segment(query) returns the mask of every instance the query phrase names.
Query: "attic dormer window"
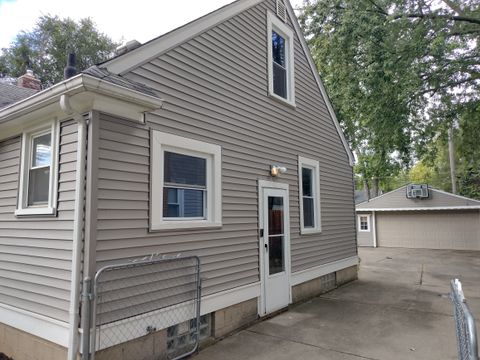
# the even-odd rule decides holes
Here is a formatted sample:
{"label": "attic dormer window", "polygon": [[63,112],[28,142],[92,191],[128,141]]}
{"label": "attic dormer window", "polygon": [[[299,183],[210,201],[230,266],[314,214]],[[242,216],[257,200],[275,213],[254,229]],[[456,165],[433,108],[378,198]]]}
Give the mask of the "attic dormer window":
{"label": "attic dormer window", "polygon": [[293,34],[292,30],[275,15],[273,13],[267,12],[268,31],[268,60],[269,82],[269,95],[275,98],[286,102],[291,105],[295,105],[294,96],[294,71]]}

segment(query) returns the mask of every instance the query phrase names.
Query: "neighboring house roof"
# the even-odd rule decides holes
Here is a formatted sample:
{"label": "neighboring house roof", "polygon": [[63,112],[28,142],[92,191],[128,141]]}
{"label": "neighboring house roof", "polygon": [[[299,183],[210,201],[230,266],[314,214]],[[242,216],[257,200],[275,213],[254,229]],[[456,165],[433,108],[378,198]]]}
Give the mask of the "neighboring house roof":
{"label": "neighboring house roof", "polygon": [[[265,0],[238,0],[167,33],[152,40],[128,52],[115,57],[101,64],[101,68],[106,68],[112,72],[121,75],[136,67],[145,63],[177,46],[210,29],[232,17],[260,3]],[[295,14],[288,0],[285,1],[289,18],[292,19],[292,24],[308,61],[310,67],[338,134],[347,154],[351,166],[354,166],[354,157],[342,130],[315,65],[309,49],[299,25]]]}
{"label": "neighboring house roof", "polygon": [[480,201],[457,195],[433,188],[429,187],[429,198],[423,199],[410,199],[406,197],[406,185],[397,189],[356,205],[356,211],[396,211],[429,210],[480,209]]}
{"label": "neighboring house roof", "polygon": [[31,96],[38,92],[37,90],[26,88],[21,87],[5,83],[0,83],[0,109]]}
{"label": "neighboring house roof", "polygon": [[355,190],[354,196],[355,202],[355,204],[359,204],[364,202],[368,200],[366,194],[364,190]]}

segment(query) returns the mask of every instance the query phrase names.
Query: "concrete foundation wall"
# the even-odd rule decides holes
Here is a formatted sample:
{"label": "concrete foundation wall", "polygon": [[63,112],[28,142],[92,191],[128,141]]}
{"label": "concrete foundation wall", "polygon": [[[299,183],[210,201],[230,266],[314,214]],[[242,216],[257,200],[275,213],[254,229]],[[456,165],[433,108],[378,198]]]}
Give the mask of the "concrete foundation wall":
{"label": "concrete foundation wall", "polygon": [[336,282],[337,286],[340,286],[347,283],[358,279],[358,267],[359,266],[356,265],[340,270],[336,272]]}
{"label": "concrete foundation wall", "polygon": [[67,349],[61,346],[9,326],[4,324],[0,323],[0,352],[2,352],[15,360],[65,360],[67,357]]}
{"label": "concrete foundation wall", "polygon": [[165,329],[144,336],[97,352],[95,355],[95,360],[132,360],[130,359],[147,360],[153,359],[162,360],[166,359],[166,336],[167,330]]}
{"label": "concrete foundation wall", "polygon": [[[333,289],[329,286],[325,286],[322,277],[320,277],[301,284],[297,285],[292,288],[292,297],[293,303],[304,301],[329,291]],[[336,279],[335,286],[337,287],[354,280],[358,279],[358,267],[359,266],[356,265],[340,270],[335,273]]]}
{"label": "concrete foundation wall", "polygon": [[212,336],[215,338],[219,338],[224,336],[239,328],[252,322],[258,318],[258,299],[254,298],[215,312],[212,315]]}

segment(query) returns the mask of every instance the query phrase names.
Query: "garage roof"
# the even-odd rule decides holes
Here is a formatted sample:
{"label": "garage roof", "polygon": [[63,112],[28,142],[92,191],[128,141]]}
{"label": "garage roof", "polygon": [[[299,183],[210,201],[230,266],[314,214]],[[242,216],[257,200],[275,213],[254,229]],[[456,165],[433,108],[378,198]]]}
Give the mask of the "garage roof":
{"label": "garage roof", "polygon": [[480,209],[480,201],[457,195],[429,187],[429,197],[424,199],[412,199],[406,197],[406,185],[397,189],[356,205],[356,211],[386,211],[431,210],[457,210]]}

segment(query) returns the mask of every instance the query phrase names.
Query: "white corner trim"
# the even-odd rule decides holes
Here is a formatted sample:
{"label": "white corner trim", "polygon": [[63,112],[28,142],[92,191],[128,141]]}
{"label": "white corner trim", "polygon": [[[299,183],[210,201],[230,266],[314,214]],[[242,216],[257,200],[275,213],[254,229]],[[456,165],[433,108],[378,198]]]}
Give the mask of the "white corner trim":
{"label": "white corner trim", "polygon": [[41,315],[4,304],[0,304],[0,322],[7,325],[33,335],[44,339],[64,347],[68,347],[68,337],[69,327],[68,323],[64,322]]}
{"label": "white corner trim", "polygon": [[251,299],[259,297],[261,290],[260,286],[260,282],[250,284],[246,285],[217,293],[216,293],[202,297],[201,308],[201,315],[207,314]]}
{"label": "white corner trim", "polygon": [[338,271],[343,269],[354,265],[358,265],[358,256],[355,256],[336,261],[308,269],[297,272],[291,274],[291,285],[294,286],[314,279],[327,274]]}
{"label": "white corner trim", "polygon": [[352,152],[343,132],[340,125],[325,89],[323,83],[320,78],[309,49],[307,45],[302,32],[298,23],[297,18],[291,6],[290,1],[285,1],[286,8],[297,35],[310,67],[321,93],[334,124],[346,152],[351,166],[355,165],[355,160]]}
{"label": "white corner trim", "polygon": [[147,62],[176,46],[206,31],[222,22],[263,1],[264,0],[243,0],[234,2],[197,19],[185,25],[171,31],[144,44],[138,48],[108,61],[100,66],[108,69],[108,70],[118,74],[123,74],[135,67]]}

